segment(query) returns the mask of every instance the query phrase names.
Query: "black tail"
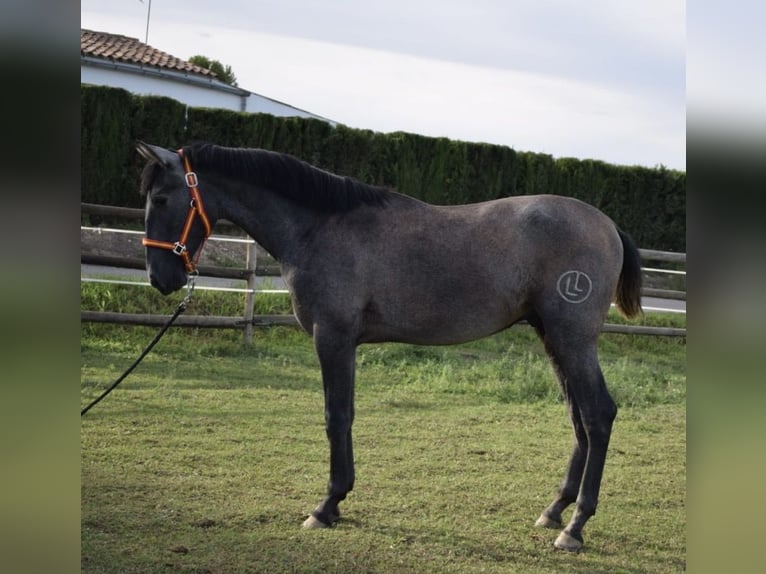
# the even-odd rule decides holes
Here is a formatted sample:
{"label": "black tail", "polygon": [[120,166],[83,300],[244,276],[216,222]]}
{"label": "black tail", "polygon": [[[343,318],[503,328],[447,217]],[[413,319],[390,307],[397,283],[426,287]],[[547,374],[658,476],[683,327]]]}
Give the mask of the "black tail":
{"label": "black tail", "polygon": [[640,254],[632,239],[626,233],[617,229],[623,245],[623,263],[618,283],[616,295],[616,303],[618,308],[626,317],[631,318],[635,317],[642,313],[641,300],[642,279],[641,262]]}

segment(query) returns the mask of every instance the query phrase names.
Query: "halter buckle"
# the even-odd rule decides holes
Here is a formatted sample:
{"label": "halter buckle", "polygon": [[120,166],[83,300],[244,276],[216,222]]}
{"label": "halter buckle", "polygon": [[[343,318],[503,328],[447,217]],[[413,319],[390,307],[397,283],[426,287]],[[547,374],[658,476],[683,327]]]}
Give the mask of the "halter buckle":
{"label": "halter buckle", "polygon": [[188,187],[193,188],[198,186],[198,181],[196,173],[192,171],[190,171],[185,173],[185,177],[186,183]]}
{"label": "halter buckle", "polygon": [[181,256],[186,250],[187,249],[185,244],[179,242],[175,242],[172,249],[173,253],[177,255]]}

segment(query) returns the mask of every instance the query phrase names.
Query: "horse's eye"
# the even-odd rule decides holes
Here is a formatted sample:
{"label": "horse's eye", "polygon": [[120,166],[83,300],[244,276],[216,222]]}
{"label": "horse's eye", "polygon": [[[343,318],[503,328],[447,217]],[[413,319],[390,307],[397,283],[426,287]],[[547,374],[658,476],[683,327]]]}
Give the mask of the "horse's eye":
{"label": "horse's eye", "polygon": [[161,195],[156,195],[152,196],[152,204],[155,206],[163,206],[167,204],[167,196]]}

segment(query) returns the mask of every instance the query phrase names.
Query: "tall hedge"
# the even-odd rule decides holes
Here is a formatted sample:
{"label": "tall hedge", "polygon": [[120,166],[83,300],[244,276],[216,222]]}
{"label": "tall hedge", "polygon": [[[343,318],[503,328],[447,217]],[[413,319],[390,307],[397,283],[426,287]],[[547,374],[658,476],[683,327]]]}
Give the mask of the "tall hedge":
{"label": "tall hedge", "polygon": [[143,207],[138,192],[139,176],[144,163],[135,151],[135,140],[140,139],[163,146],[173,147],[184,139],[185,116],[186,106],[170,98],[152,96],[138,97],[122,89],[91,86],[82,86],[81,94],[81,200],[85,202],[134,207]]}
{"label": "tall hedge", "polygon": [[141,208],[142,202],[137,192],[139,175],[143,164],[133,147],[136,139],[168,147],[178,147],[191,141],[204,140],[235,147],[258,147],[292,154],[320,167],[373,184],[387,186],[434,204],[456,204],[482,201],[513,195],[551,193],[579,198],[603,210],[642,247],[685,252],[685,172],[635,166],[618,166],[599,161],[552,157],[546,154],[517,151],[505,146],[464,142],[400,132],[382,133],[331,125],[321,120],[277,117],[266,114],[250,114],[218,109],[190,108],[170,98],[136,96],[117,88],[82,86],[82,201]]}
{"label": "tall hedge", "polygon": [[82,200],[86,202],[98,202],[108,204],[125,204],[126,190],[130,188],[132,178],[126,169],[129,159],[129,152],[133,143],[132,109],[134,100],[128,92],[121,90],[105,90],[83,89],[81,99],[81,172]]}

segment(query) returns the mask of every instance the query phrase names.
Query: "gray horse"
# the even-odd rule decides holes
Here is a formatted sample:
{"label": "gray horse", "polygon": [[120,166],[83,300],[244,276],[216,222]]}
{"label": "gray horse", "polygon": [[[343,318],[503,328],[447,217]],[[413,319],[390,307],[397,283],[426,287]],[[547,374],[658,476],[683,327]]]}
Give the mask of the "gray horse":
{"label": "gray horse", "polygon": [[[394,341],[426,345],[454,344],[492,335],[524,319],[535,328],[551,360],[569,410],[575,439],[565,476],[554,501],[543,511],[536,525],[561,530],[554,547],[567,550],[580,550],[584,524],[595,512],[612,425],[618,409],[608,393],[597,357],[597,339],[612,300],[628,318],[640,313],[641,270],[639,253],[630,238],[599,210],[576,199],[549,195],[511,197],[468,205],[436,207],[399,193],[328,173],[290,156],[257,149],[238,149],[198,143],[176,151],[138,142],[137,150],[148,162],[141,176],[141,190],[146,196],[147,271],[152,285],[165,295],[184,287],[201,247],[216,221],[224,218],[241,227],[280,262],[282,275],[291,295],[295,316],[314,342],[321,368],[324,389],[326,430],[331,452],[328,494],[304,522],[306,528],[329,527],[340,518],[339,505],[355,485],[352,434],[356,346],[364,343]],[[572,518],[563,529],[562,510],[576,502]]]}

